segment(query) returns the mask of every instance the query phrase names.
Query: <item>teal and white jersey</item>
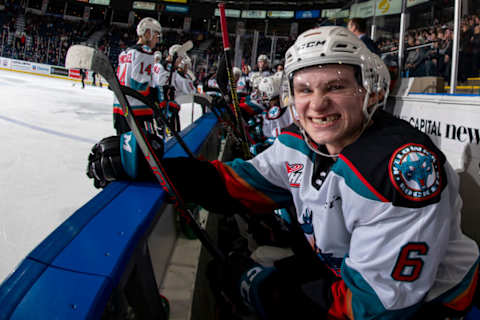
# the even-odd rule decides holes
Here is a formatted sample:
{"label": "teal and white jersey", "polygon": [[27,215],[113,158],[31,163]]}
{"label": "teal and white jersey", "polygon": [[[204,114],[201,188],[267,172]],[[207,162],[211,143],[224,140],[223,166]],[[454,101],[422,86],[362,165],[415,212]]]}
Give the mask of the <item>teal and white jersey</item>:
{"label": "teal and white jersey", "polygon": [[294,202],[298,221],[309,243],[320,259],[342,278],[331,289],[334,301],[329,312],[330,316],[359,319],[381,319],[408,318],[423,302],[436,300],[455,310],[463,310],[470,304],[477,280],[479,251],[475,242],[461,232],[460,223],[462,201],[458,192],[459,179],[445,157],[429,138],[406,123],[382,111],[377,111],[373,118],[373,123],[358,140],[344,149],[336,160],[318,155],[308,147],[297,127],[293,125],[283,132],[269,148],[251,160],[231,162],[217,168],[223,176],[229,193],[252,211],[283,207],[289,202]]}

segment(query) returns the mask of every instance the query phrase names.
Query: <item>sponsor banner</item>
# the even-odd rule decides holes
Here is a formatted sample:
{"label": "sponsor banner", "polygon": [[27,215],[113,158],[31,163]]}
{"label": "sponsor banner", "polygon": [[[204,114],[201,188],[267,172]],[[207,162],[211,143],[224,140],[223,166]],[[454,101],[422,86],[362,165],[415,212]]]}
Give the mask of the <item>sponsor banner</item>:
{"label": "sponsor banner", "polygon": [[268,10],[267,15],[269,18],[275,18],[288,19],[293,18],[295,14],[294,11],[269,11]]}
{"label": "sponsor banner", "polygon": [[428,2],[431,0],[408,0],[407,3],[407,7],[411,7],[419,4]]}
{"label": "sponsor banner", "polygon": [[[375,7],[374,1],[368,1],[366,2],[353,4],[350,8],[350,18],[365,18],[373,16]],[[388,0],[385,1],[388,2]],[[377,6],[379,5],[378,3]]]}
{"label": "sponsor banner", "polygon": [[403,0],[383,0],[379,1],[377,0],[376,3],[376,10],[375,12],[376,16],[381,16],[388,15],[397,14],[401,13],[402,1]]}
{"label": "sponsor banner", "polygon": [[299,10],[301,11],[296,11],[295,18],[298,19],[309,19],[318,18],[320,15],[320,10],[309,10],[303,11],[305,10]]}
{"label": "sponsor banner", "polygon": [[0,58],[0,66],[1,68],[5,68],[10,69],[11,67],[11,62],[9,58]]}
{"label": "sponsor banner", "polygon": [[322,13],[322,18],[345,18],[349,17],[349,9],[342,10],[341,8],[336,8],[338,9],[324,9],[320,12]]}
{"label": "sponsor banner", "polygon": [[[241,10],[233,9],[225,9],[225,15],[226,17],[239,18],[241,15]],[[220,16],[220,12],[218,8],[216,8],[214,12],[215,16]]]}
{"label": "sponsor banner", "polygon": [[15,70],[24,71],[31,71],[31,63],[26,61],[12,59],[11,62],[11,69]]}
{"label": "sponsor banner", "polygon": [[[480,105],[478,101],[478,97],[450,96],[410,95],[407,97],[397,99],[393,109],[393,114],[398,117],[406,121],[419,130],[429,135],[436,144],[445,154],[454,168],[460,170],[464,170],[466,163],[466,156],[463,152],[469,149],[469,157],[480,159]],[[476,174],[480,180],[480,175],[477,170]],[[455,110],[454,114],[451,110]]]}
{"label": "sponsor banner", "polygon": [[167,4],[165,7],[165,12],[183,13],[188,13],[189,9],[189,7],[188,6],[178,5]]}
{"label": "sponsor banner", "polygon": [[33,73],[44,74],[50,74],[50,67],[49,65],[41,64],[32,63],[31,68],[31,69]]}
{"label": "sponsor banner", "polygon": [[133,1],[133,3],[132,8],[134,9],[147,10],[154,11],[156,7],[156,3],[154,2],[135,1]]}
{"label": "sponsor banner", "polygon": [[69,76],[69,72],[68,69],[56,66],[52,66],[50,70],[50,72],[52,75],[56,75],[68,77]]}
{"label": "sponsor banner", "polygon": [[242,10],[241,17],[244,18],[261,19],[265,19],[266,17],[266,10]]}
{"label": "sponsor banner", "polygon": [[69,69],[69,75],[67,75],[71,78],[76,79],[81,79],[80,70],[78,69]]}
{"label": "sponsor banner", "polygon": [[106,6],[110,5],[110,0],[89,0],[89,3],[92,4],[104,5]]}

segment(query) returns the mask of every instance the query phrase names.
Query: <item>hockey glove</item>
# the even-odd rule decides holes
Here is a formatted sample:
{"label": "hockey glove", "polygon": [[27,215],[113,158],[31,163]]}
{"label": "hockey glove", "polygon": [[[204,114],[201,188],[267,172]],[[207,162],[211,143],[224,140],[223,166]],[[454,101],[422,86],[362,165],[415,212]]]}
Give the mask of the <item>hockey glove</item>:
{"label": "hockey glove", "polygon": [[109,182],[120,179],[125,179],[128,177],[125,172],[122,165],[120,153],[120,136],[111,136],[101,140],[92,147],[91,152],[88,157],[87,176],[94,179],[94,186],[97,188],[104,188]]}
{"label": "hockey glove", "polygon": [[[121,135],[104,138],[93,146],[88,158],[87,172],[86,173],[88,177],[94,179],[94,186],[97,188],[103,188],[107,186],[109,182],[117,180],[123,180],[154,181],[154,177],[148,164],[139,148],[133,148],[137,151],[130,157],[125,157],[125,153],[122,162],[122,151],[120,147]],[[147,139],[156,155],[160,160],[163,156],[164,150],[164,145],[163,140],[153,134],[146,134]],[[128,165],[133,161],[139,157],[138,165],[132,166]],[[124,166],[128,166],[128,173]]]}

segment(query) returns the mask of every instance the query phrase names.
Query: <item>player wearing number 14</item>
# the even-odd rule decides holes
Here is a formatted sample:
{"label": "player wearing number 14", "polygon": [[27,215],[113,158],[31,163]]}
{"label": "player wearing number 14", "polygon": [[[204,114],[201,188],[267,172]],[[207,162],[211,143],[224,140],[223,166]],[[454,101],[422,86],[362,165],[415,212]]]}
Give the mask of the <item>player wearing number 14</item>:
{"label": "player wearing number 14", "polygon": [[[153,95],[153,100],[158,100],[154,91],[152,81],[152,69],[154,62],[153,53],[155,48],[160,41],[162,32],[161,26],[157,20],[148,17],[141,20],[137,26],[138,43],[132,47],[128,48],[119,55],[119,62],[117,70],[117,76],[121,85],[131,87],[146,96]],[[144,122],[149,123],[152,118],[153,110],[138,100],[130,97],[127,97],[132,108],[140,123]],[[123,115],[123,111],[117,99],[114,97],[113,115],[114,113],[114,126],[118,134],[126,132],[130,130]]]}

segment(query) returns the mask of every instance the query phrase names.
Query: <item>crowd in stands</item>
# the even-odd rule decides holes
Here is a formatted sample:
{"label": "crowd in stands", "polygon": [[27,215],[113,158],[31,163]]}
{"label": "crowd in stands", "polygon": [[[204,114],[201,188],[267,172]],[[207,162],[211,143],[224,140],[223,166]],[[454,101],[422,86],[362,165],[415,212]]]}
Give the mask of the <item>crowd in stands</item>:
{"label": "crowd in stands", "polygon": [[[448,82],[450,79],[453,43],[453,24],[440,24],[436,20],[432,27],[409,31],[406,37],[405,71],[403,77],[437,76],[442,77]],[[472,15],[462,17],[459,50],[459,57],[458,80],[463,82],[469,77],[478,76],[480,72],[480,19],[478,15]],[[398,39],[391,39],[383,38],[378,41],[379,48],[382,52],[382,56],[387,63],[391,65],[396,65],[398,59],[396,54],[390,54],[398,49]]]}
{"label": "crowd in stands", "polygon": [[[95,45],[108,55],[113,65],[116,66],[118,54],[124,49],[134,44],[137,38],[134,28],[125,28],[87,23],[80,21],[69,21],[57,16],[47,15],[24,14],[19,7],[14,10],[0,11],[0,56],[53,65],[63,65],[66,52],[71,44],[86,42],[94,33],[104,29],[104,34]],[[448,82],[450,78],[452,55],[453,27],[451,23],[441,24],[436,21],[432,27],[408,31],[406,38],[406,52],[404,58],[404,77],[438,76],[443,77]],[[185,33],[181,31],[166,28],[159,49],[166,57],[169,46],[192,39],[195,48],[202,48],[201,54],[204,59],[197,70],[198,75],[201,79],[207,71],[205,67],[215,65],[223,49],[222,42],[215,33],[200,31]],[[472,76],[478,76],[480,72],[480,19],[478,15],[463,16],[461,27],[458,80],[463,81]],[[398,39],[380,38],[377,43],[382,53],[382,57],[389,66],[396,67],[397,61]],[[276,44],[276,55],[271,59],[273,64],[278,63],[294,40],[286,37],[278,37]],[[259,39],[257,54],[270,53],[272,38],[261,35]],[[244,41],[243,61],[248,64],[251,60],[253,37],[246,37]],[[232,44],[236,39],[231,39]]]}

